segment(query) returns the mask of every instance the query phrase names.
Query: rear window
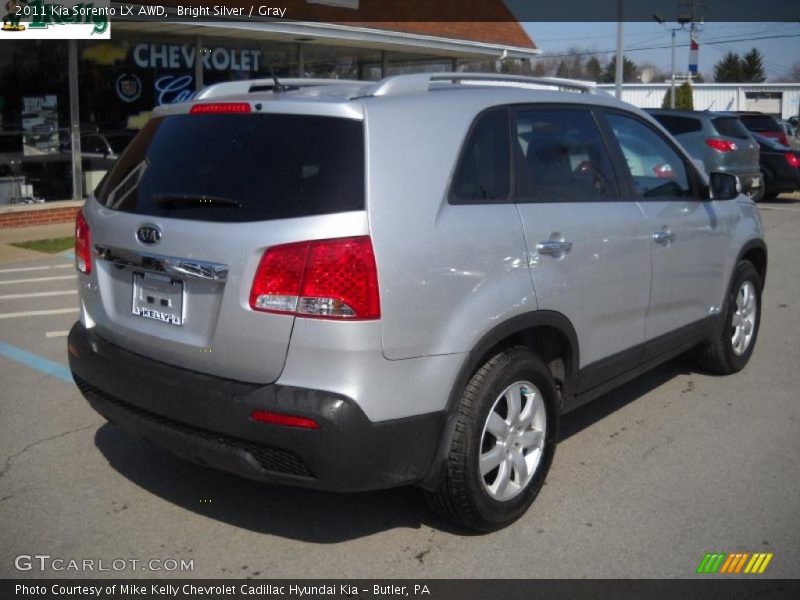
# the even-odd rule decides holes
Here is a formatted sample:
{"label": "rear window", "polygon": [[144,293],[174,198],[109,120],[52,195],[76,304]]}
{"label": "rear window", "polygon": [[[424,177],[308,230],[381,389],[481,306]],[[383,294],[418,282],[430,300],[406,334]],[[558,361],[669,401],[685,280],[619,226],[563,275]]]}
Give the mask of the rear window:
{"label": "rear window", "polygon": [[678,135],[702,131],[702,125],[699,119],[669,115],[653,115],[658,122],[673,135]]}
{"label": "rear window", "polygon": [[782,132],[782,129],[778,123],[771,117],[764,115],[740,115],[739,117],[748,130],[756,132]]}
{"label": "rear window", "polygon": [[747,129],[737,117],[720,117],[712,120],[717,132],[721,135],[729,137],[734,137],[743,139],[747,139],[750,137]]}
{"label": "rear window", "polygon": [[253,114],[210,114],[206,115],[175,115],[151,120],[131,142],[97,191],[98,200],[110,209],[145,215],[219,222],[259,221],[327,214],[364,209],[364,139],[362,122],[348,119],[299,115]]}

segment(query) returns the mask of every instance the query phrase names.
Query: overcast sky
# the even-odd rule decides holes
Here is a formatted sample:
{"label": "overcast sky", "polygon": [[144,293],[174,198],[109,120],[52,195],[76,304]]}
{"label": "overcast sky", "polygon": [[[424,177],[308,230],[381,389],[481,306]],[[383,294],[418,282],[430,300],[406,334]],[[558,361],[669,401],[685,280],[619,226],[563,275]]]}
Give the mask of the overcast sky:
{"label": "overcast sky", "polygon": [[[714,65],[729,49],[741,54],[756,46],[764,56],[768,80],[784,75],[794,63],[800,62],[800,23],[775,23],[717,22],[706,24],[697,37],[700,46],[699,61],[699,71],[707,75],[712,74]],[[541,23],[523,23],[524,28],[541,50],[546,53],[566,53],[572,46],[606,53],[606,62],[615,51],[617,23],[598,22],[586,23],[577,22],[561,23],[553,22]],[[670,33],[665,27],[654,22],[633,22],[624,24],[624,46],[628,57],[638,63],[650,62],[668,73],[670,66]],[[676,37],[676,72],[685,72],[688,68],[689,31],[678,31]],[[650,49],[655,46],[664,48]]]}

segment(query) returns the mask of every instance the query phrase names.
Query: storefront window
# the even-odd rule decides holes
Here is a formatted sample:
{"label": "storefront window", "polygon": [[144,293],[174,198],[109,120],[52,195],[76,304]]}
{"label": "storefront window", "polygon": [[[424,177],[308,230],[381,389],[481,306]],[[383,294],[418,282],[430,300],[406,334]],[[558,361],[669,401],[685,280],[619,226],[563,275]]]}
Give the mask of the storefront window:
{"label": "storefront window", "polygon": [[[429,55],[391,52],[320,43],[312,38],[281,41],[216,36],[204,37],[141,34],[131,29],[116,32],[111,40],[77,41],[82,182],[83,194],[92,192],[157,106],[191,100],[201,85],[244,79],[296,77],[377,80],[386,75],[427,71],[449,71],[453,67],[450,59]],[[68,42],[49,40],[0,43],[0,203],[67,199],[72,197],[71,130],[68,73]],[[196,81],[196,61],[202,62],[202,82]],[[388,65],[388,73],[383,72],[384,63]]]}
{"label": "storefront window", "polygon": [[0,204],[70,198],[72,186],[69,147],[69,99],[66,42],[29,40],[0,44]]}

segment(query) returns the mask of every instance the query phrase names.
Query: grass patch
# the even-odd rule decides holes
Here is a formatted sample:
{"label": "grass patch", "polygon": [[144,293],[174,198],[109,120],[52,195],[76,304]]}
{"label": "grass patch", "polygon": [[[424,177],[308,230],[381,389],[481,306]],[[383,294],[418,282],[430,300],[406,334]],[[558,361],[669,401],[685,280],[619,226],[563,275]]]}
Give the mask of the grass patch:
{"label": "grass patch", "polygon": [[63,237],[13,243],[10,245],[17,247],[40,252],[53,254],[62,252],[74,248],[74,237],[70,236],[68,237]]}

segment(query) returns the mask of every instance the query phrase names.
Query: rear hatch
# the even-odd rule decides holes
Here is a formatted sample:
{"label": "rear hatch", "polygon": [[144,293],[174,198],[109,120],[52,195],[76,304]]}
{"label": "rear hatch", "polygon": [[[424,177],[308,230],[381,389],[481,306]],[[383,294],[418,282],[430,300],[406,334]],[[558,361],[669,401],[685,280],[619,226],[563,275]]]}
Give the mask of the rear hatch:
{"label": "rear hatch", "polygon": [[771,116],[762,114],[741,114],[739,117],[744,125],[749,131],[766,137],[770,137],[776,139],[781,143],[788,146],[788,140],[782,126]]}
{"label": "rear hatch", "polygon": [[726,170],[739,174],[746,173],[752,174],[758,172],[759,156],[759,146],[752,138],[747,129],[737,117],[730,116],[714,117],[712,123],[720,138],[735,143],[735,150],[723,154],[720,161]]}
{"label": "rear hatch", "polygon": [[366,234],[363,121],[354,118],[269,113],[223,114],[175,114],[151,119],[130,144],[84,208],[95,253],[92,271],[80,290],[87,321],[104,338],[134,352],[189,369],[238,380],[266,383],[277,380],[284,365],[294,319],[292,315],[257,312],[250,308],[249,296],[254,276],[265,248],[294,241]]}

